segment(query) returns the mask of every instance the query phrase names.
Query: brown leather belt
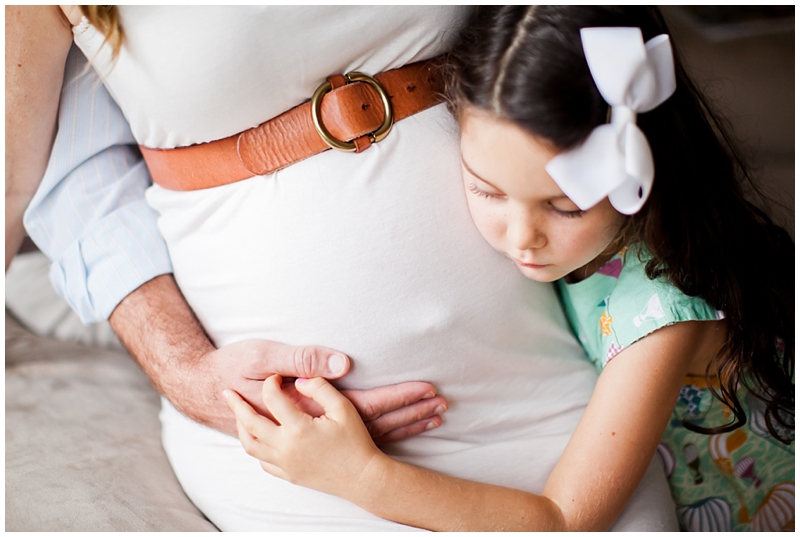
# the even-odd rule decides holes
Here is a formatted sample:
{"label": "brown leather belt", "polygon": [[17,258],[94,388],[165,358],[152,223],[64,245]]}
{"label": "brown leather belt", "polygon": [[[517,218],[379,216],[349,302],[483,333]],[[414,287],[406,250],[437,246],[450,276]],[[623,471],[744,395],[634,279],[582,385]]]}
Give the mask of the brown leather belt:
{"label": "brown leather belt", "polygon": [[359,73],[331,76],[318,89],[311,100],[255,127],[221,140],[176,149],[155,149],[140,147],[154,182],[165,188],[173,190],[196,190],[228,184],[259,175],[269,174],[333,147],[358,153],[388,134],[393,123],[430,107],[441,101],[444,83],[433,59],[408,65],[370,77]]}

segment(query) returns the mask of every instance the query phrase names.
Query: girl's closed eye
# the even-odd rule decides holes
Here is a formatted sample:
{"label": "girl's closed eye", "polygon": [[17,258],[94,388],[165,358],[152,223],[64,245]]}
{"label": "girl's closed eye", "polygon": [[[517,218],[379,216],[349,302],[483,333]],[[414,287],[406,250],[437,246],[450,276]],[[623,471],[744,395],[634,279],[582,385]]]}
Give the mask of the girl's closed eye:
{"label": "girl's closed eye", "polygon": [[551,200],[548,203],[552,210],[557,214],[564,217],[571,218],[578,218],[583,216],[587,212],[582,210],[575,208],[574,204],[569,203],[569,207],[563,202],[555,201]]}
{"label": "girl's closed eye", "polygon": [[477,184],[473,182],[470,182],[467,187],[469,191],[475,194],[480,197],[491,199],[500,199],[504,197],[502,193],[483,190],[477,186]]}

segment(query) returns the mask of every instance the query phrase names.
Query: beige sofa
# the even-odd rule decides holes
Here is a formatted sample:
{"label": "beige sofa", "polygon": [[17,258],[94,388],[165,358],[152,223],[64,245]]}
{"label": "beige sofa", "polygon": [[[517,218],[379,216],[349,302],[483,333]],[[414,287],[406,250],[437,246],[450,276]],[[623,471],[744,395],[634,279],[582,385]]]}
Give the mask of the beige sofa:
{"label": "beige sofa", "polygon": [[161,445],[158,415],[160,399],[148,380],[124,351],[86,346],[34,335],[6,312],[6,420],[5,531],[217,531],[187,498],[172,471]]}

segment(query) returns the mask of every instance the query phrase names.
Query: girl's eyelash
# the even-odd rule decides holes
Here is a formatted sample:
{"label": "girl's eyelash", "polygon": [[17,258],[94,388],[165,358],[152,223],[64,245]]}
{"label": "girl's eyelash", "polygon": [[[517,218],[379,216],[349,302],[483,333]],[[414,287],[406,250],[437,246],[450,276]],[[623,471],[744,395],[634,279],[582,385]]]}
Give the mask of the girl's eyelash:
{"label": "girl's eyelash", "polygon": [[557,208],[551,204],[552,209],[561,216],[569,218],[578,218],[584,215],[586,211],[581,210],[571,211],[564,211]]}
{"label": "girl's eyelash", "polygon": [[495,195],[478,189],[474,182],[468,185],[468,190],[480,197],[483,197],[493,199],[499,197]]}
{"label": "girl's eyelash", "polygon": [[[558,215],[568,218],[577,218],[582,217],[586,212],[581,210],[573,211],[564,211],[557,208],[551,203],[550,206]],[[468,190],[480,197],[491,199],[496,199],[500,196],[478,189],[475,183],[468,183]]]}

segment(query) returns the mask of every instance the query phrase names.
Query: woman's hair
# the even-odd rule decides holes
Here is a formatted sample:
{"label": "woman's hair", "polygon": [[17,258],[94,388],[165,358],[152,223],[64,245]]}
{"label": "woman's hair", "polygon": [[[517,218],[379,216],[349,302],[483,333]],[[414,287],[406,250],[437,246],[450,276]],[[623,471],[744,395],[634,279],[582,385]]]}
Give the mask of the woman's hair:
{"label": "woman's hair", "polygon": [[109,6],[87,5],[80,6],[82,15],[85,16],[92,25],[105,35],[105,41],[112,47],[112,57],[117,58],[124,39],[124,35],[120,22],[119,12],[116,5]]}
{"label": "woman's hair", "polygon": [[[708,366],[705,377],[717,376],[720,388],[714,394],[733,410],[734,422],[707,430],[687,422],[688,428],[709,434],[733,430],[748,420],[736,394],[739,384],[766,403],[766,423],[771,435],[788,444],[794,435],[794,244],[788,233],[744,197],[743,186],[759,194],[722,123],[717,119],[686,73],[675,50],[676,91],[662,106],[638,116],[637,122],[651,144],[656,173],[651,194],[643,209],[626,220],[619,240],[644,245],[653,257],[645,264],[648,278],[665,277],[686,295],[699,296],[726,315],[727,338],[722,350]],[[645,41],[669,31],[658,9],[645,7],[503,6],[480,8],[447,62],[450,73],[449,101],[457,117],[466,106],[485,111],[553,144],[558,150],[568,150],[583,143],[595,127],[606,122],[609,107],[599,93],[586,62],[579,31],[586,27],[640,27]]]}

